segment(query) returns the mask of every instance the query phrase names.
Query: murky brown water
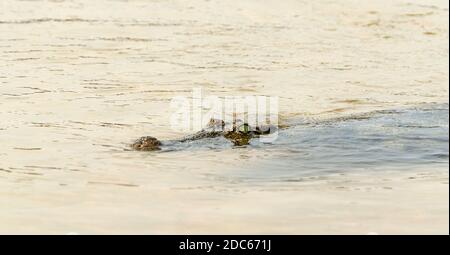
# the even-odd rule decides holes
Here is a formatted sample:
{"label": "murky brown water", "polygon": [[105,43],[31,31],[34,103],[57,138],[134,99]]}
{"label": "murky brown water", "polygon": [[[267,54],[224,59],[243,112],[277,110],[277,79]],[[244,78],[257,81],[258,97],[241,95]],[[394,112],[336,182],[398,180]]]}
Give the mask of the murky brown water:
{"label": "murky brown water", "polygon": [[[177,95],[190,96],[193,87],[201,87],[205,94],[221,96],[234,95],[262,95],[279,96],[281,121],[289,122],[305,118],[328,119],[385,109],[401,109],[419,106],[425,103],[448,104],[448,3],[444,1],[263,1],[103,1],[24,1],[2,0],[0,4],[0,166],[0,232],[45,232],[60,233],[74,231],[99,233],[118,232],[117,218],[127,218],[120,224],[124,232],[154,232],[184,233],[190,230],[205,232],[237,231],[236,227],[245,220],[250,232],[276,232],[279,214],[269,209],[253,213],[239,194],[250,187],[218,173],[227,169],[242,170],[239,174],[258,177],[256,170],[262,159],[269,159],[265,175],[286,169],[300,158],[292,157],[298,146],[290,152],[263,150],[257,148],[235,149],[182,150],[178,152],[153,154],[123,151],[127,144],[141,135],[151,135],[164,139],[172,139],[183,135],[170,129],[170,100]],[[228,203],[227,212],[219,215],[232,218],[229,228],[214,217],[208,219],[216,223],[215,227],[201,222],[202,212],[224,209]],[[249,200],[267,198],[266,205],[285,196],[278,192],[286,184],[279,184],[270,192],[249,196]],[[424,168],[430,170],[448,167],[448,149],[445,163]],[[294,227],[279,231],[293,233],[302,230]],[[296,211],[284,214],[287,223]],[[182,195],[187,190],[195,190],[195,195]],[[336,164],[336,170],[348,167]],[[291,197],[301,196],[291,190]],[[275,154],[277,161],[269,161]],[[448,197],[446,208],[448,220]]]}

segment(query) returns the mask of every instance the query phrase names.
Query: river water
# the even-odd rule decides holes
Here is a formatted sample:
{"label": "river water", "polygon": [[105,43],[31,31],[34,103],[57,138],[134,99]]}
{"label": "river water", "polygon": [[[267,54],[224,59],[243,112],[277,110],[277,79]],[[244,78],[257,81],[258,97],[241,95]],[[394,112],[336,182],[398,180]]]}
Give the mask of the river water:
{"label": "river water", "polygon": [[[141,210],[159,215],[151,219],[136,217],[153,223],[165,217],[161,210],[166,199],[176,203],[173,190],[200,190],[206,201],[210,191],[237,191],[258,185],[282,188],[285,183],[328,174],[376,172],[386,169],[404,171],[417,168],[446,169],[448,163],[448,1],[263,1],[162,1],[120,0],[26,1],[2,0],[0,4],[0,177],[1,216],[11,222],[0,225],[13,228],[23,219],[36,220],[35,213],[46,207],[47,215],[58,218],[64,212],[52,208],[67,208],[77,203],[74,213],[91,207],[93,218],[100,220],[101,210],[115,206],[84,207],[82,203],[105,201],[114,193],[123,199],[116,205],[138,206],[153,193],[163,195]],[[272,145],[254,141],[251,146],[237,149],[221,138],[177,145],[171,150],[151,153],[128,151],[128,144],[140,136],[149,135],[168,140],[187,135],[170,128],[170,100],[177,96],[192,97],[193,88],[201,88],[205,94],[220,97],[250,95],[279,97],[280,123],[286,126]],[[97,232],[109,229],[106,222],[102,228],[87,230]],[[120,193],[125,188],[137,190],[130,193]],[[51,230],[52,226],[43,224],[42,229]],[[73,221],[71,227],[82,223]],[[136,199],[145,191],[142,200]],[[176,227],[168,231],[180,232]]]}

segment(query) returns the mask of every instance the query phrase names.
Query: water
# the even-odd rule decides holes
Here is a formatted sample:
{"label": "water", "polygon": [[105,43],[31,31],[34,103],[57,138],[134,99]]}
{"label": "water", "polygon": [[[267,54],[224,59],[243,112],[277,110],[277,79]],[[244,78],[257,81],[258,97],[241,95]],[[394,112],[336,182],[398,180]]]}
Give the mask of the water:
{"label": "water", "polygon": [[[347,208],[355,203],[367,205],[352,209],[352,213],[360,212],[359,224],[374,219],[371,226],[399,226],[395,222],[425,230],[435,221],[438,227],[448,225],[448,185],[448,174],[423,183],[377,181],[367,186],[372,193],[359,194],[353,181],[363,181],[376,172],[393,180],[397,174],[383,174],[391,169],[410,177],[417,168],[434,175],[448,167],[448,1],[410,0],[351,1],[251,0],[246,1],[148,0],[123,0],[23,1],[1,0],[0,9],[0,232],[59,233],[78,231],[87,233],[140,232],[186,233],[193,228],[202,233],[247,229],[262,233],[273,233],[283,228],[283,233],[296,233],[308,226],[308,230],[334,228],[335,232],[350,230],[356,218],[347,216]],[[167,141],[185,135],[170,129],[170,100],[177,96],[192,97],[192,88],[201,88],[205,94],[219,97],[256,95],[279,96],[281,122],[289,125],[274,144],[260,144],[256,141],[249,147],[235,148],[222,138],[185,144],[172,151],[152,153],[125,150],[134,139],[148,134]],[[301,180],[326,179],[336,174],[363,173],[365,178],[348,177],[346,196],[338,196],[334,184],[320,183],[310,192]],[[381,221],[371,214],[377,210],[394,212]],[[421,225],[410,224],[417,215],[428,215]],[[402,218],[388,218],[401,210]],[[385,186],[399,189],[387,194]],[[291,194],[280,191],[289,187]],[[319,211],[323,217],[315,221]]]}
{"label": "water", "polygon": [[[284,156],[274,161],[283,161],[284,165],[276,164],[277,174],[296,177],[306,174],[333,173],[360,170],[370,170],[388,167],[402,168],[406,170],[422,165],[430,167],[434,165],[448,165],[448,144],[449,140],[448,119],[448,104],[439,106],[423,107],[412,109],[376,113],[367,118],[359,119],[350,119],[322,124],[306,125],[299,125],[288,130],[281,134],[275,144],[266,150]],[[262,164],[266,170],[272,169],[270,161],[266,160]]]}
{"label": "water", "polygon": [[[175,153],[155,156],[137,153],[122,153],[124,147],[140,136],[149,135],[168,140],[183,136],[170,128],[170,100],[176,96],[191,96],[192,87],[202,88],[205,94],[220,96],[263,95],[279,97],[280,114],[285,122],[311,116],[324,119],[383,110],[411,107],[425,103],[447,103],[448,98],[448,6],[446,1],[427,3],[412,1],[368,1],[363,4],[338,1],[311,2],[307,1],[268,1],[261,5],[259,1],[170,1],[76,1],[0,1],[0,142],[2,146],[0,168],[11,172],[8,177],[32,179],[57,174],[64,179],[54,182],[89,181],[92,175],[108,175],[112,172],[128,174],[116,178],[127,180],[138,169],[149,173],[158,168],[190,169],[205,168],[203,159],[215,163],[210,168],[241,167],[242,158],[249,162],[253,159],[269,158],[283,151],[253,150],[218,150],[223,142],[213,146],[213,151],[199,155],[189,154],[190,149]],[[150,164],[142,158],[155,157]],[[289,146],[294,152],[300,148]]]}
{"label": "water", "polygon": [[[230,142],[223,138],[213,138],[169,145],[160,152],[150,152],[149,161],[163,157],[165,161],[170,161],[171,155],[176,160],[181,160],[185,166],[190,162],[200,160],[206,165],[210,165],[220,159],[220,155],[239,154],[238,162],[231,163],[233,167],[222,166],[221,172],[214,172],[216,178],[236,182],[271,182],[295,180],[302,177],[341,173],[347,173],[353,171],[372,171],[385,168],[406,170],[422,166],[439,169],[448,165],[449,120],[448,115],[448,104],[443,105],[428,105],[401,110],[376,112],[369,114],[351,116],[343,119],[334,119],[310,122],[306,120],[297,121],[288,128],[280,130],[277,140],[272,143],[262,143],[257,139],[253,140],[249,146],[241,147],[234,147]],[[212,170],[205,172],[195,172],[199,175],[208,175]],[[165,169],[170,168],[166,162],[161,162]]]}
{"label": "water", "polygon": [[[316,121],[304,120],[293,121],[290,127],[280,130],[278,139],[272,144],[262,144],[257,141],[246,147],[234,147],[224,138],[208,139],[175,145],[170,149],[157,152],[140,152],[127,150],[126,145],[92,145],[98,152],[92,155],[86,154],[81,157],[71,156],[62,149],[42,158],[36,157],[42,150],[19,150],[22,154],[30,156],[17,163],[20,167],[10,167],[11,161],[3,161],[0,170],[1,194],[0,231],[7,233],[140,233],[147,234],[216,233],[349,233],[364,234],[370,232],[384,233],[435,232],[446,232],[448,215],[448,157],[449,153],[448,104],[442,104],[388,111],[380,111],[343,118]],[[429,221],[429,217],[440,217],[439,221]],[[416,219],[419,210],[422,218]],[[67,161],[61,166],[61,160]],[[60,158],[65,153],[67,158]]]}

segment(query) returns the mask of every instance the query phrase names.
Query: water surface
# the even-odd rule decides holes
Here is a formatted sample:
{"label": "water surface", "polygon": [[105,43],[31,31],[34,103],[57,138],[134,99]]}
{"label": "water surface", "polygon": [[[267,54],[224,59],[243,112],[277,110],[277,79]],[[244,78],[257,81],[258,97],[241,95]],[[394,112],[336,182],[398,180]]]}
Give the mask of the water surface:
{"label": "water surface", "polygon": [[[335,232],[350,231],[356,218],[348,213],[360,210],[359,225],[373,218],[371,226],[385,225],[394,232],[405,228],[396,224],[401,221],[421,230],[429,230],[430,222],[448,227],[448,174],[432,179],[424,186],[401,181],[387,184],[375,184],[369,188],[380,193],[358,193],[359,192],[337,194],[334,186],[319,185],[305,197],[304,180],[327,179],[334,174],[383,173],[388,170],[405,173],[407,177],[416,168],[435,174],[448,168],[448,0],[335,1],[270,0],[220,1],[220,0],[35,0],[35,1],[0,0],[0,232],[52,233],[79,231],[85,233],[186,233],[195,228],[198,232],[236,232],[244,227],[258,233],[299,233],[303,227],[310,226],[305,233],[320,229],[327,234],[331,224]],[[151,135],[167,141],[184,135],[170,128],[170,101],[175,96],[190,96],[193,88],[201,88],[207,96],[279,96],[281,122],[291,127],[282,131],[274,144],[258,144],[236,149],[222,138],[177,146],[176,150],[154,154],[125,150],[127,145],[140,136]],[[406,189],[387,194],[384,186]],[[418,225],[417,215],[428,215]],[[395,213],[371,215],[378,210]],[[279,190],[290,187],[288,195]],[[259,192],[269,186],[274,190]],[[401,211],[401,217],[390,217]],[[351,193],[352,201],[344,200]]]}

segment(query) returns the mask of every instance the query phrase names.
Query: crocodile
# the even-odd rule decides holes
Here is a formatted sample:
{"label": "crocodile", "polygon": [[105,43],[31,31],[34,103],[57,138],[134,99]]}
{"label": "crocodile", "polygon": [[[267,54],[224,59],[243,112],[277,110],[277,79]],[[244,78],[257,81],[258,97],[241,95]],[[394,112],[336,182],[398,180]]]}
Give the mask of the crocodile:
{"label": "crocodile", "polygon": [[174,140],[163,142],[152,136],[145,136],[136,140],[131,146],[134,150],[141,151],[157,151],[162,149],[160,148],[166,144],[176,142],[181,143],[209,138],[223,137],[232,142],[236,146],[244,146],[250,143],[251,139],[259,137],[263,135],[268,135],[273,133],[276,131],[276,127],[272,125],[266,125],[253,127],[246,123],[239,120],[234,120],[231,127],[229,129],[223,120],[217,119],[211,119],[206,127],[200,131],[177,140]]}

